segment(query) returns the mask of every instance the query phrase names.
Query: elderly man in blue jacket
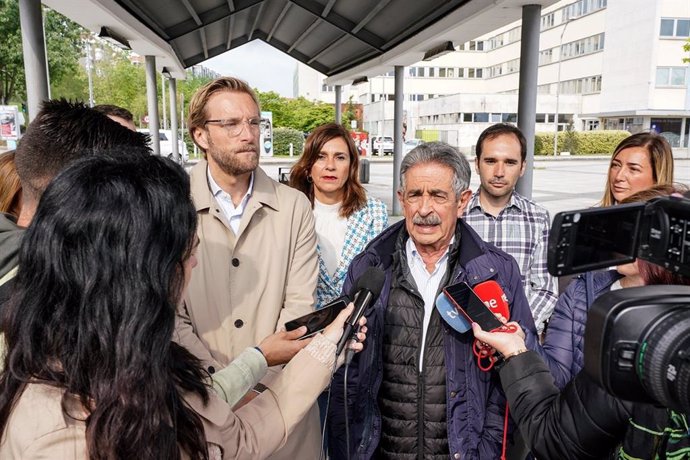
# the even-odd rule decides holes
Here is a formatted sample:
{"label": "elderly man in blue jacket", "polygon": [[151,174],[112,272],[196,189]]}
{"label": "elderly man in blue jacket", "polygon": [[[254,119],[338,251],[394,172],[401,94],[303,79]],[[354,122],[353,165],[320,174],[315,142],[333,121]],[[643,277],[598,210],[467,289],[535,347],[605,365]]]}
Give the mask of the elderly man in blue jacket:
{"label": "elderly man in blue jacket", "polygon": [[[344,368],[337,373],[332,386],[328,423],[328,442],[331,459],[381,459],[426,458],[497,459],[514,434],[504,432],[507,410],[504,396],[496,376],[479,368],[472,350],[473,337],[471,332],[460,334],[443,322],[434,305],[443,287],[463,280],[471,286],[494,279],[503,289],[510,303],[511,319],[519,322],[527,332],[527,346],[538,348],[534,322],[522,286],[520,272],[515,259],[483,240],[460,219],[471,195],[469,187],[471,171],[467,160],[452,147],[443,143],[427,143],[414,148],[404,159],[401,168],[401,185],[398,196],[404,210],[404,220],[390,227],[372,241],[350,264],[344,290],[346,294],[368,267],[377,266],[386,272],[384,288],[373,308],[366,312],[369,332],[364,351],[355,356],[347,374],[347,398],[344,398]],[[348,409],[349,440],[346,437],[345,403]]]}

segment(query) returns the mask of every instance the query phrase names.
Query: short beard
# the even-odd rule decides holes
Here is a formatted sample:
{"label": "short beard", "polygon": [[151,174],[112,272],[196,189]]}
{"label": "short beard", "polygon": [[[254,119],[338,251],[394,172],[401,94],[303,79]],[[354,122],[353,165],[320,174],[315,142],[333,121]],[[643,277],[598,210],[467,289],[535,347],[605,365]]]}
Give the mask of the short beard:
{"label": "short beard", "polygon": [[[209,147],[207,152],[207,156],[212,158],[214,162],[218,165],[223,172],[232,176],[236,176],[252,172],[258,167],[259,157],[259,148],[250,144],[245,144],[235,148],[217,149],[214,143],[209,141]],[[238,159],[237,154],[241,152],[246,152],[250,151],[254,154],[246,161],[242,161]]]}

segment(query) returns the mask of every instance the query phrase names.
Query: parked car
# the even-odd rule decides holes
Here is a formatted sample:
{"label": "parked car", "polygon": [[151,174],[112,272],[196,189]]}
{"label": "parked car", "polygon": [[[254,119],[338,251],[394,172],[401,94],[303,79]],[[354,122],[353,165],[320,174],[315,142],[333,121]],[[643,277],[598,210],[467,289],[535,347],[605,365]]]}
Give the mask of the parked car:
{"label": "parked car", "polygon": [[[172,130],[159,129],[160,149],[161,155],[172,159]],[[181,137],[178,137],[178,150],[183,164],[189,160],[189,155],[187,147]],[[150,135],[149,129],[138,129],[137,131]]]}
{"label": "parked car", "polygon": [[389,153],[392,154],[394,149],[394,142],[392,137],[388,136],[376,136],[372,138],[372,153],[381,156]]}
{"label": "parked car", "polygon": [[419,145],[423,143],[424,141],[420,139],[413,139],[406,140],[403,146],[403,155],[405,155],[410,151],[415,148]]}

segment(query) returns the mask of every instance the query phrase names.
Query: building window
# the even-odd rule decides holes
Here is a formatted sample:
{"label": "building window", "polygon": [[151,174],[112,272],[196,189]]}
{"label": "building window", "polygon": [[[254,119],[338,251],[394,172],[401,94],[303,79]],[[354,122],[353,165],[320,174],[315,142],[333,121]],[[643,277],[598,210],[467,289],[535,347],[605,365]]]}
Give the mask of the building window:
{"label": "building window", "polygon": [[430,77],[434,77],[435,75],[435,67],[429,67],[428,70],[428,76]]}
{"label": "building window", "polygon": [[686,67],[657,67],[656,74],[656,86],[659,87],[667,86],[680,87],[684,87],[685,85]]}
{"label": "building window", "polygon": [[541,114],[537,113],[536,115],[535,122],[538,123],[546,123],[546,115],[542,113]]}
{"label": "building window", "polygon": [[425,77],[425,67],[419,67],[418,70],[418,76],[421,77]]}
{"label": "building window", "polygon": [[508,31],[508,43],[513,43],[520,40],[521,36],[521,27],[517,27]]}
{"label": "building window", "polygon": [[561,50],[560,59],[567,59],[593,53],[604,49],[604,33],[602,33],[572,42],[561,45]]}
{"label": "building window", "polygon": [[501,117],[501,122],[506,123],[517,123],[517,114],[515,113],[503,113]]}
{"label": "building window", "polygon": [[462,121],[465,122],[472,122],[473,120],[473,114],[471,113],[463,113]]}
{"label": "building window", "polygon": [[607,0],[578,0],[563,8],[562,11],[562,20],[563,22],[582,16],[592,13],[601,9],[606,8],[607,4]]}
{"label": "building window", "polygon": [[474,122],[481,123],[485,123],[489,121],[489,113],[474,113]]}
{"label": "building window", "polygon": [[660,26],[660,37],[673,37],[686,38],[690,36],[690,19],[686,18],[662,18]]}
{"label": "building window", "polygon": [[584,94],[601,93],[601,75],[597,76],[587,77],[579,79],[569,80],[560,82],[559,88],[560,94]]}
{"label": "building window", "polygon": [[412,77],[416,77],[417,75],[417,68],[415,67],[409,67],[408,70],[408,76]]}
{"label": "building window", "polygon": [[552,12],[541,17],[541,30],[543,30],[554,27],[555,23],[555,16],[553,12]]}
{"label": "building window", "polygon": [[548,64],[552,62],[553,54],[553,49],[548,49],[540,52],[539,57],[539,65],[543,65]]}
{"label": "building window", "polygon": [[502,66],[503,65],[500,64],[487,68],[487,77],[490,78],[496,77],[502,75]]}
{"label": "building window", "polygon": [[459,45],[458,50],[463,51],[483,51],[484,49],[484,41],[478,40],[473,40]]}

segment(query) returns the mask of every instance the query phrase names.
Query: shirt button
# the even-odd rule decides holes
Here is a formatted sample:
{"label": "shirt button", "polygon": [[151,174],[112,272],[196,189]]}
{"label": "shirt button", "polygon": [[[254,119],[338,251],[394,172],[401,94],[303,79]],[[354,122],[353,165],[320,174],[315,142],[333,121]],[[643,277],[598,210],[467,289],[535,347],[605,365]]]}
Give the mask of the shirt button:
{"label": "shirt button", "polygon": [[493,270],[495,269],[491,268],[488,270],[492,273],[495,271]]}
{"label": "shirt button", "polygon": [[241,328],[243,325],[244,324],[242,320],[240,319],[239,319],[234,322],[234,326],[237,328]]}
{"label": "shirt button", "polygon": [[234,267],[238,267],[240,264],[240,263],[239,259],[235,258],[232,259],[232,264]]}
{"label": "shirt button", "polygon": [[457,394],[455,391],[452,391],[450,394],[451,398],[455,397]]}
{"label": "shirt button", "polygon": [[209,366],[208,369],[209,374],[214,374],[215,372],[215,370],[214,366]]}
{"label": "shirt button", "polygon": [[454,453],[453,457],[456,459],[460,459],[461,455],[460,457],[460,453],[456,453],[458,452]]}

